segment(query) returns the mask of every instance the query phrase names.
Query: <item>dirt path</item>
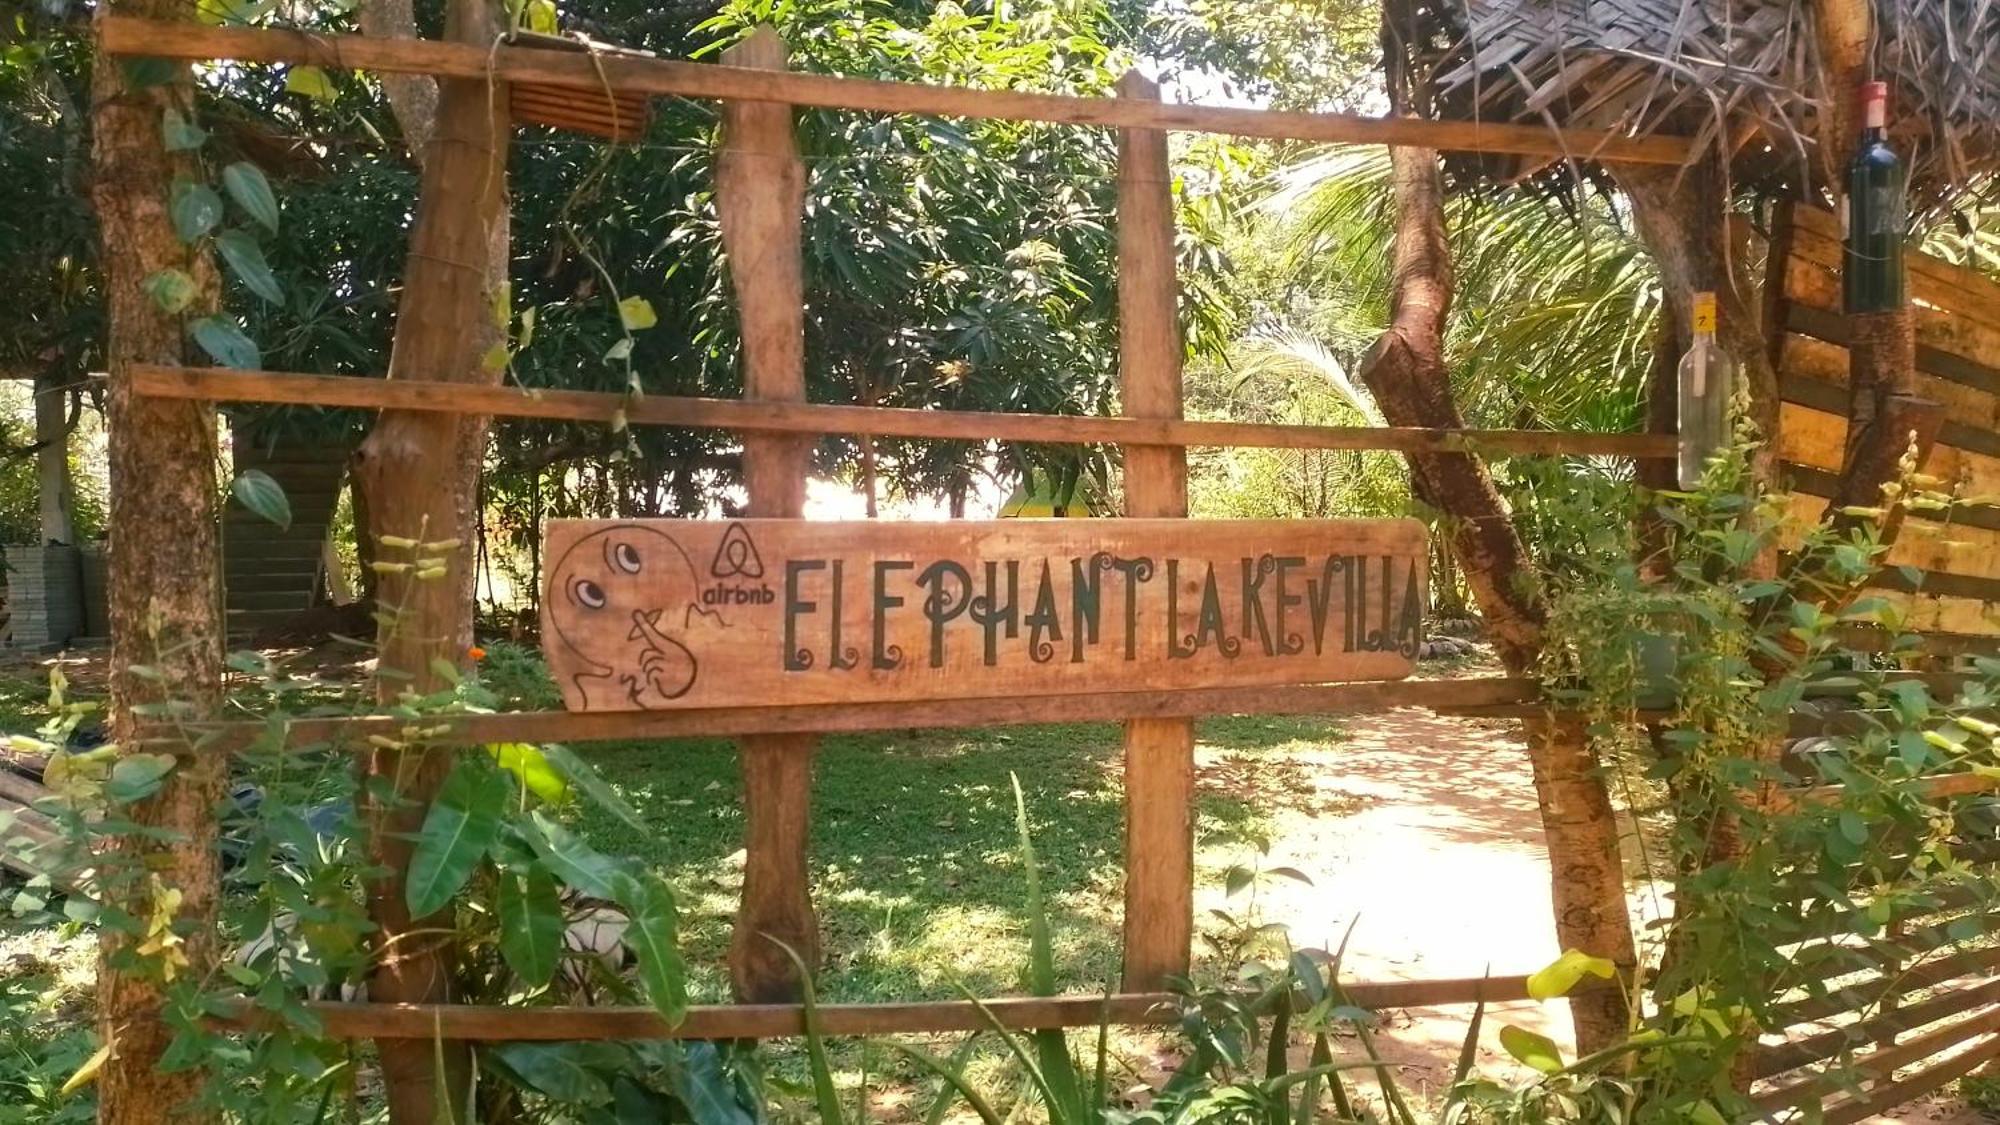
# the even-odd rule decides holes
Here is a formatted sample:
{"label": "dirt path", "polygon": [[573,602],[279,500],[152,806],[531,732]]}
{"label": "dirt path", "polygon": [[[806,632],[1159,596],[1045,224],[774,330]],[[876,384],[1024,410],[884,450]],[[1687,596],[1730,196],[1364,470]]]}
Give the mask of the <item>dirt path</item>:
{"label": "dirt path", "polygon": [[[1314,884],[1274,883],[1258,906],[1267,919],[1287,923],[1297,944],[1335,946],[1353,922],[1343,975],[1349,980],[1387,980],[1521,974],[1536,971],[1559,954],[1549,906],[1549,870],[1526,752],[1515,722],[1461,720],[1407,708],[1358,718],[1346,726],[1350,738],[1328,751],[1306,782],[1319,790],[1302,807],[1344,799],[1362,804],[1358,811],[1336,818],[1290,817],[1277,824],[1269,864],[1297,866]],[[1377,1037],[1411,1088],[1436,1091],[1449,1081],[1471,1013],[1469,1007],[1409,1009],[1396,1015]],[[1572,1055],[1569,1015],[1563,1004],[1520,1003],[1490,1006],[1478,1061],[1482,1069],[1496,1076],[1518,1070],[1497,1044],[1499,1026],[1513,1024],[1551,1037]],[[1869,1120],[1885,1125],[1971,1125],[1980,1119],[1948,1101],[1931,1101]],[[1656,906],[1635,895],[1634,913],[1655,916]],[[1223,763],[1203,761],[1204,772]]]}

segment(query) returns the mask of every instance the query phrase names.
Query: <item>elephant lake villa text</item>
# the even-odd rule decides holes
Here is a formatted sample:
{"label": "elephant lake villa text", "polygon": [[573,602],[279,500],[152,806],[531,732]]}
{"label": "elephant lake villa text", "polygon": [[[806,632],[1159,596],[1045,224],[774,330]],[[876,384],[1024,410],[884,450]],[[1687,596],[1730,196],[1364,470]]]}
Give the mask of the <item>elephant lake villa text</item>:
{"label": "elephant lake villa text", "polygon": [[1003,520],[976,522],[744,520],[551,521],[542,612],[544,652],[570,710],[620,710],[999,697],[1080,693],[1393,679],[1410,674],[1422,639],[1428,553],[1425,529],[1417,520]]}

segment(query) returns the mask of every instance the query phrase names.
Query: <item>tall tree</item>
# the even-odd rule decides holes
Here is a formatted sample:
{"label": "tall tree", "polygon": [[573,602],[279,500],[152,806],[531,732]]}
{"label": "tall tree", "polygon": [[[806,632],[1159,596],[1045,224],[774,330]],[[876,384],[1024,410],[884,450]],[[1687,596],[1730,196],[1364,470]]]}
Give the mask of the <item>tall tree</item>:
{"label": "tall tree", "polygon": [[[1438,153],[1399,146],[1391,150],[1396,217],[1390,324],[1360,372],[1388,420],[1395,425],[1463,429],[1444,359],[1444,329],[1454,290]],[[1527,724],[1529,749],[1550,859],[1557,938],[1563,946],[1610,959],[1628,973],[1637,967],[1636,949],[1626,910],[1616,824],[1600,770],[1578,723],[1538,719]],[[1415,494],[1451,517],[1453,550],[1504,662],[1515,675],[1533,671],[1546,621],[1525,548],[1483,462],[1472,454],[1410,454],[1409,459]],[[1386,0],[1383,11],[1384,60],[1393,113],[1416,116],[1430,115],[1429,76],[1411,68],[1409,46],[1421,36],[1415,2]],[[1578,1050],[1593,1051],[1621,1040],[1628,1024],[1624,993],[1618,989],[1597,989],[1571,998]]]}
{"label": "tall tree", "polygon": [[[415,114],[406,123],[423,142],[421,189],[389,365],[389,378],[496,383],[505,368],[488,357],[503,337],[507,296],[507,157],[511,133],[505,88],[484,79],[449,79],[439,82],[435,119],[426,137]],[[378,544],[396,539],[419,544],[377,587],[384,613],[378,636],[379,690],[384,703],[442,690],[452,678],[445,669],[465,664],[472,639],[474,508],[487,434],[486,418],[419,411],[384,411],[355,457],[358,482],[367,502],[370,534]],[[451,926],[438,917],[411,917],[404,880],[419,829],[453,762],[452,750],[419,744],[374,749],[366,760],[362,810],[378,875],[367,886],[377,959],[369,994],[377,1002],[440,1003],[454,999]],[[471,1080],[469,1047],[463,1042],[421,1043],[388,1039],[379,1046],[392,1123],[428,1125],[466,1103]],[[452,0],[446,11],[447,40],[490,45],[500,25],[500,14],[489,0]],[[436,574],[425,558],[442,559],[443,574]]]}
{"label": "tall tree", "polygon": [[[215,412],[207,403],[143,397],[132,392],[130,371],[134,364],[178,364],[189,358],[186,317],[216,309],[220,285],[208,253],[178,236],[168,200],[201,176],[192,152],[170,152],[162,133],[169,116],[192,117],[191,68],[138,60],[95,67],[92,196],[101,229],[109,382],[110,556],[108,585],[113,736],[126,753],[168,752],[175,761],[155,794],[134,804],[128,815],[140,830],[120,836],[118,854],[99,866],[107,917],[100,929],[99,1029],[109,1054],[100,1074],[100,1121],[117,1125],[213,1120],[201,1106],[202,1071],[161,1065],[175,1026],[168,1016],[172,983],[202,978],[214,963],[219,871],[215,815],[225,793],[227,756],[139,743],[135,728],[142,710],[197,718],[216,707],[221,687],[222,633],[218,578],[217,434]],[[106,10],[153,19],[194,19],[194,0],[119,0]],[[173,278],[177,297],[157,300],[158,278]]]}

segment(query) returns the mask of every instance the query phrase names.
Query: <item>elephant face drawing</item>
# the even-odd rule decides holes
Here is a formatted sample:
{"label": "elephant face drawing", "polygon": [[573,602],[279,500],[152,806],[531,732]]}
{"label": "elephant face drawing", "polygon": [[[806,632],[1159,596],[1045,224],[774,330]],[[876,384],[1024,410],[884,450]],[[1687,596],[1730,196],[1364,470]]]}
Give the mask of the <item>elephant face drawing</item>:
{"label": "elephant face drawing", "polygon": [[572,544],[553,568],[547,591],[549,620],[565,647],[585,664],[573,677],[574,685],[591,707],[652,709],[662,707],[686,694],[696,683],[699,662],[685,642],[689,617],[698,610],[696,576],[686,553],[675,540],[662,532],[639,526],[615,526],[588,534]]}

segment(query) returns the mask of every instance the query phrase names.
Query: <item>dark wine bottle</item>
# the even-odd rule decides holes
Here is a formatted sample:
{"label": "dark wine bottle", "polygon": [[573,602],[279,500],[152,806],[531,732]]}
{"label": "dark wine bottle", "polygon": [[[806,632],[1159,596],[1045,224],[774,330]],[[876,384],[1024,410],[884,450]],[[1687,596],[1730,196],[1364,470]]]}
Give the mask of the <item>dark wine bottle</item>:
{"label": "dark wine bottle", "polygon": [[1886,127],[1887,84],[1880,82],[1864,83],[1861,94],[1862,132],[1848,170],[1844,284],[1844,307],[1848,314],[1894,311],[1906,301],[1903,246],[1907,220],[1904,164],[1887,142]]}

